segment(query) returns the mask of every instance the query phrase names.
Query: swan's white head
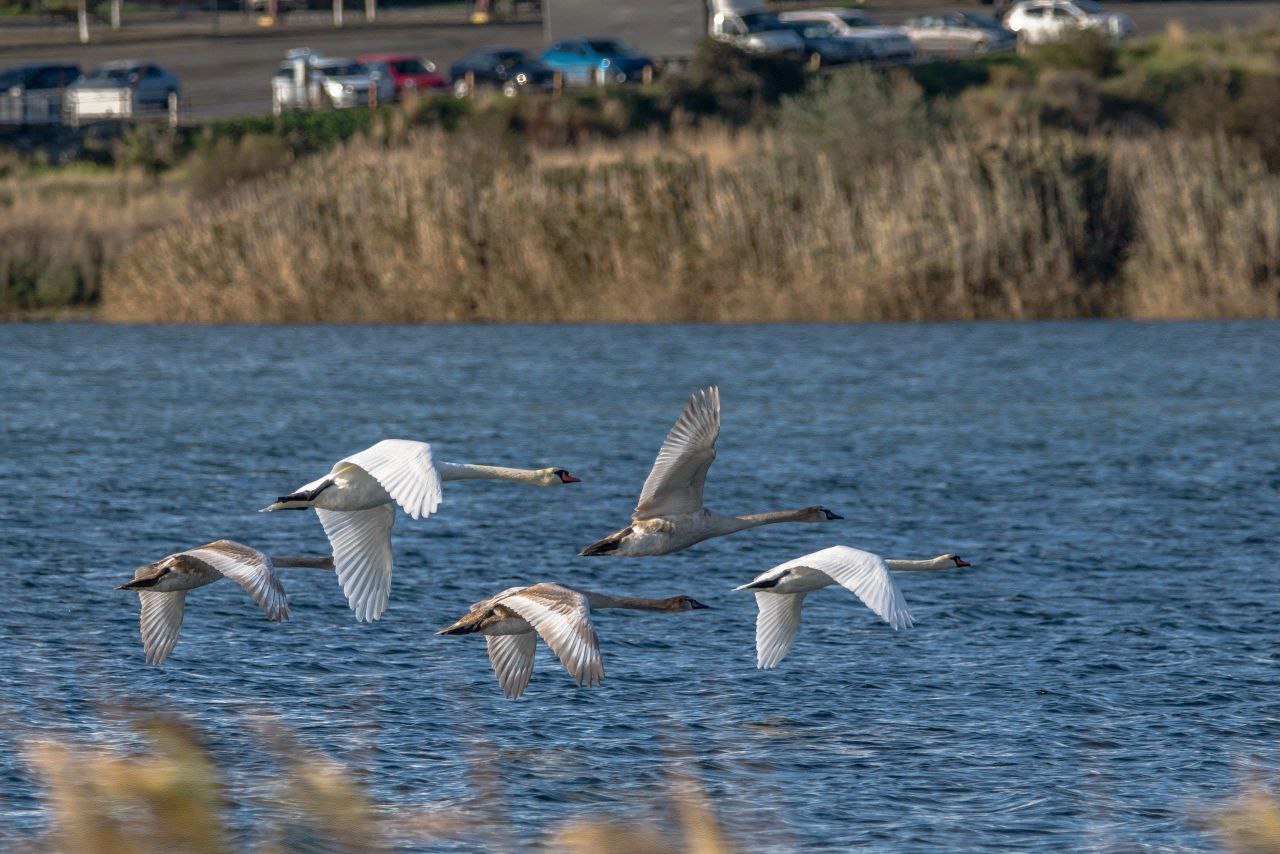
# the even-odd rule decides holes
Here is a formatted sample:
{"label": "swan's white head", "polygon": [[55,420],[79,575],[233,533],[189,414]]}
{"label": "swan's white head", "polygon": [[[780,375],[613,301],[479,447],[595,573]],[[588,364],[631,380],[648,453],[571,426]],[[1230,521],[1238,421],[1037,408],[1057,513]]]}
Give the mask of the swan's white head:
{"label": "swan's white head", "polygon": [[971,564],[959,556],[951,553],[947,553],[934,559],[938,563],[950,562],[956,568],[970,567]]}
{"label": "swan's white head", "polygon": [[562,468],[552,467],[548,468],[537,470],[537,485],[546,486],[556,486],[564,484],[581,482],[581,479],[572,475],[566,470]]}

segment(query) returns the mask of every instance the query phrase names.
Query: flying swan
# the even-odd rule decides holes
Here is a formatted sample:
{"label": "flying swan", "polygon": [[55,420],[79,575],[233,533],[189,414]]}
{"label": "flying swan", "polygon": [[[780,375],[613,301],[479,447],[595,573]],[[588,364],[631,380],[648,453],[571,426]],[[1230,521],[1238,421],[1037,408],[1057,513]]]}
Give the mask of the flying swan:
{"label": "flying swan", "polygon": [[535,634],[540,635],[580,686],[592,686],[599,683],[604,674],[596,632],[590,617],[591,610],[606,608],[675,612],[709,608],[688,596],[653,599],[619,596],[575,589],[555,583],[543,582],[525,587],[513,587],[473,605],[469,613],[436,633],[443,635],[481,634],[485,636],[491,665],[506,698],[520,697],[528,684],[534,664]]}
{"label": "flying swan", "polygon": [[183,617],[186,592],[226,577],[241,585],[271,621],[287,620],[290,612],[285,591],[275,572],[276,567],[292,566],[331,569],[333,565],[327,556],[314,558],[286,556],[271,558],[257,550],[237,542],[223,539],[171,555],[137,568],[132,580],[116,588],[136,590],[140,600],[140,623],[142,640],[147,664],[160,664],[168,657],[176,644]]}
{"label": "flying swan", "polygon": [[412,519],[424,518],[435,512],[442,500],[441,481],[473,479],[496,479],[542,486],[553,486],[581,481],[563,469],[553,467],[534,470],[434,461],[429,443],[388,438],[335,464],[329,473],[264,507],[263,511],[314,508],[331,543],[338,579],[350,606],[359,621],[378,620],[388,605],[392,569],[390,534],[395,518],[393,503],[398,503]]}
{"label": "flying swan", "polygon": [[[778,565],[734,590],[753,590],[757,602],[756,647],[758,669],[775,668],[792,647],[798,630],[804,597],[809,592],[837,584],[849,590],[895,630],[911,626],[913,621],[901,592],[890,573],[891,565],[875,554],[845,546],[833,546]],[[894,560],[892,568],[901,571],[925,571],[970,565],[956,555],[947,554],[927,561]]]}
{"label": "flying swan", "polygon": [[703,489],[707,471],[716,457],[715,444],[720,426],[720,402],[718,388],[713,386],[692,396],[683,412],[665,439],[652,469],[645,482],[630,525],[585,547],[580,555],[649,556],[680,551],[700,541],[767,524],[782,522],[824,522],[843,518],[822,506],[738,516],[720,515],[703,507]]}

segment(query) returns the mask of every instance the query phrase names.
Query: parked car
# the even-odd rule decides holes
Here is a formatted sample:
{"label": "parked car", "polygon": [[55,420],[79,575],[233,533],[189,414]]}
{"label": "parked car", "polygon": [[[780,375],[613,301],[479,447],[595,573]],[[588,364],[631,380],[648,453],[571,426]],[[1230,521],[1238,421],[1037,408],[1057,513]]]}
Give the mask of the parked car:
{"label": "parked car", "polygon": [[474,51],[453,64],[450,69],[451,85],[455,96],[466,97],[472,94],[468,74],[476,87],[493,87],[499,89],[505,96],[513,97],[523,91],[531,89],[550,89],[554,82],[554,71],[536,58],[519,49],[507,47],[496,47]]}
{"label": "parked car", "polygon": [[0,124],[47,124],[60,122],[62,118],[65,89],[81,76],[80,68],[72,63],[27,63],[11,67],[0,73]]}
{"label": "parked car", "polygon": [[66,111],[73,122],[88,118],[122,117],[135,116],[150,110],[168,110],[171,114],[176,112],[181,89],[178,77],[152,62],[136,60],[108,62],[75,81],[66,93],[64,103]]}
{"label": "parked car", "polygon": [[[384,80],[390,81],[392,85],[389,97],[399,98],[407,91],[419,91],[428,92],[449,89],[449,81],[437,71],[435,64],[418,56],[410,54],[365,54],[356,58],[379,84]],[[384,92],[380,88],[379,93],[381,98]]]}
{"label": "parked car", "polygon": [[806,55],[811,67],[843,64],[852,62],[871,61],[877,57],[865,39],[849,38],[834,35],[830,24],[824,22],[806,21],[783,21],[783,26],[797,33],[803,41]]}
{"label": "parked car", "polygon": [[272,110],[277,116],[288,109],[349,108],[369,105],[376,83],[361,64],[349,58],[330,58],[306,48],[290,50],[272,80]]}
{"label": "parked car", "polygon": [[1016,35],[993,17],[971,12],[958,11],[948,13],[918,17],[908,21],[903,28],[919,53],[949,56],[981,54],[1014,49],[1016,45]]}
{"label": "parked car", "polygon": [[843,38],[863,39],[874,61],[889,63],[907,63],[915,59],[915,48],[903,28],[882,26],[863,12],[847,8],[834,8],[785,12],[778,16],[785,22],[807,22],[827,24],[830,35]]}
{"label": "parked car", "polygon": [[561,39],[552,43],[541,55],[541,61],[549,67],[562,73],[566,83],[589,85],[594,84],[639,82],[652,72],[654,63],[650,57],[634,50],[622,39],[593,37]]}
{"label": "parked car", "polygon": [[1040,44],[1060,40],[1074,33],[1086,30],[1101,32],[1115,43],[1133,35],[1137,29],[1127,15],[1106,12],[1100,5],[1092,0],[1026,0],[1013,5],[1005,19],[1006,26],[1015,33],[1019,44],[1024,45]]}

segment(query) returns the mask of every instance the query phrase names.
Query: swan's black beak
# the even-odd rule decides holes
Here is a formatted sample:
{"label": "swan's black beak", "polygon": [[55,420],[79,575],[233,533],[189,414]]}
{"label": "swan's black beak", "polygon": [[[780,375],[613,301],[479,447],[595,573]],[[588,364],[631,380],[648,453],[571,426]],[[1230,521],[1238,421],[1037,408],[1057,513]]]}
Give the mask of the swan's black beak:
{"label": "swan's black beak", "polygon": [[160,580],[156,577],[150,577],[146,578],[136,579],[117,586],[115,589],[145,589],[153,586]]}
{"label": "swan's black beak", "polygon": [[958,568],[969,567],[973,566],[969,562],[958,556],[953,556],[954,565]]}
{"label": "swan's black beak", "polygon": [[693,599],[689,599],[691,609],[710,609],[712,607]]}
{"label": "swan's black beak", "polygon": [[827,509],[822,508],[827,520],[841,520],[845,518]]}

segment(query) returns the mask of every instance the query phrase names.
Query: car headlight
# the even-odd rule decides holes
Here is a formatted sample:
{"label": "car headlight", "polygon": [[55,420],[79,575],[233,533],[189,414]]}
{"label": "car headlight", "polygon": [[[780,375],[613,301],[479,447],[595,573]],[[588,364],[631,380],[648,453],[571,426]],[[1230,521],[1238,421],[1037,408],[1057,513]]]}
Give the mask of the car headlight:
{"label": "car headlight", "polygon": [[515,77],[515,81],[522,86],[528,82],[528,78],[527,74],[523,72],[518,72]]}
{"label": "car headlight", "polygon": [[607,58],[601,60],[600,66],[607,69],[611,65],[611,61]]}

